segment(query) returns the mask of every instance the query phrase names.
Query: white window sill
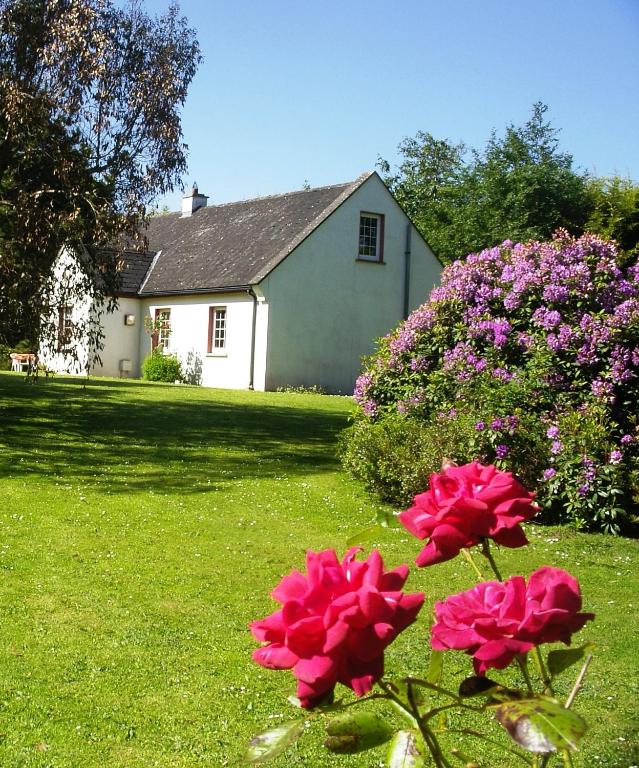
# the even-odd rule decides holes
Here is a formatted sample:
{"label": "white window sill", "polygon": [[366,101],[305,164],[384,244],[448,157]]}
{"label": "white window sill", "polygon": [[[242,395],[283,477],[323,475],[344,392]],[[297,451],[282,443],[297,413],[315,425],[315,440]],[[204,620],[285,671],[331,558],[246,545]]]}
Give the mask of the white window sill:
{"label": "white window sill", "polygon": [[211,358],[222,357],[227,357],[227,351],[225,350],[215,350],[217,351],[208,352],[205,356]]}
{"label": "white window sill", "polygon": [[379,264],[385,264],[386,262],[376,257],[369,257],[359,255],[356,260],[358,262],[372,263]]}

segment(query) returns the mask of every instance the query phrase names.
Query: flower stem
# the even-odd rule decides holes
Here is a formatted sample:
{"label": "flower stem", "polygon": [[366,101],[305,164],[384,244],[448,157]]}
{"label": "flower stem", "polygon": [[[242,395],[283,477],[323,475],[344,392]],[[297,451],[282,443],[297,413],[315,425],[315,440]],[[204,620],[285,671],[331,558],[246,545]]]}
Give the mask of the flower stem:
{"label": "flower stem", "polygon": [[421,718],[410,678],[407,682],[408,707],[400,697],[396,695],[390,686],[380,680],[378,684],[386,694],[389,699],[393,701],[410,717],[411,721],[415,722],[432,757],[436,768],[451,768],[450,764],[443,755],[437,739],[435,735],[426,723]]}
{"label": "flower stem", "polygon": [[462,554],[469,563],[475,572],[480,581],[485,581],[482,573],[479,569],[474,560],[474,559],[468,549],[463,548],[461,551]]}
{"label": "flower stem", "polygon": [[535,646],[532,651],[533,658],[539,671],[544,687],[544,692],[547,693],[553,694],[552,683],[552,679],[546,669],[541,652],[538,646]]}
{"label": "flower stem", "polygon": [[592,660],[593,654],[592,653],[587,655],[581,670],[577,678],[570,694],[564,705],[566,709],[570,708],[580,688],[591,660]]}
{"label": "flower stem", "polygon": [[489,540],[485,538],[482,542],[482,553],[489,563],[493,572],[495,575],[498,581],[502,582],[503,579],[494,559],[490,550],[490,544]]}
{"label": "flower stem", "polygon": [[528,671],[527,662],[527,654],[517,654],[515,658],[520,668],[528,689],[528,694],[534,695],[534,691],[531,679]]}

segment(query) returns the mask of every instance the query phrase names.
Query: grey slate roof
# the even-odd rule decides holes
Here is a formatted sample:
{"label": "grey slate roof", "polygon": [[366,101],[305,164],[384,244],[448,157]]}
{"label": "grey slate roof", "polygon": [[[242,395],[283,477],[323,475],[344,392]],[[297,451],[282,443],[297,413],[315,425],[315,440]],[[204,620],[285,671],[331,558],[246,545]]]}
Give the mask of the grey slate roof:
{"label": "grey slate roof", "polygon": [[180,213],[159,215],[151,219],[147,232],[149,256],[157,256],[138,295],[193,293],[247,287],[260,281],[318,226],[373,173],[367,173],[352,182],[197,209],[190,217],[182,218]]}
{"label": "grey slate roof", "polygon": [[128,250],[121,255],[122,267],[120,271],[121,277],[120,286],[116,294],[123,296],[133,296],[137,295],[153,261],[155,254],[151,252],[139,252]]}

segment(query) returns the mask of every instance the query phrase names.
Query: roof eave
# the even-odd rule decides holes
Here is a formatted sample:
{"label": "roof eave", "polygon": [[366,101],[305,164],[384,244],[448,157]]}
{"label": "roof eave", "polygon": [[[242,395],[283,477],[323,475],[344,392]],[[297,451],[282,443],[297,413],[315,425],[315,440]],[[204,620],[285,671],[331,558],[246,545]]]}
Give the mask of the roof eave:
{"label": "roof eave", "polygon": [[140,298],[146,298],[167,296],[198,295],[212,293],[223,293],[246,292],[251,289],[251,284],[241,284],[241,285],[205,287],[193,289],[189,289],[154,291],[148,291],[140,292],[136,295]]}

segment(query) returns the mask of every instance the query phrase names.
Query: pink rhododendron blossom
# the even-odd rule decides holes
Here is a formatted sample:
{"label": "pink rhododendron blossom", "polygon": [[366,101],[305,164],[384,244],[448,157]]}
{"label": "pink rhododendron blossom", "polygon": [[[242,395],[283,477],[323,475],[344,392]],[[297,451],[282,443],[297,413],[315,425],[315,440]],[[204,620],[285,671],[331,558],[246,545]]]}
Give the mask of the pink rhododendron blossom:
{"label": "pink rhododendron blossom", "polygon": [[519,524],[533,516],[538,509],[534,502],[534,494],[528,492],[510,472],[500,471],[494,465],[484,466],[476,461],[462,466],[448,465],[441,473],[431,475],[429,489],[414,498],[414,506],[399,515],[399,519],[406,529],[420,539],[428,538],[429,542],[416,559],[417,566],[426,566],[452,559],[464,548],[472,547],[485,538],[490,538],[499,544],[511,548],[523,546],[528,542]]}
{"label": "pink rhododendron blossom", "polygon": [[309,708],[332,691],[338,681],[349,687],[359,696],[366,694],[383,674],[384,666],[383,652],[399,633],[413,622],[425,599],[422,593],[404,594],[401,590],[409,573],[405,565],[384,573],[381,555],[374,550],[366,561],[356,561],[358,547],[349,550],[340,564],[333,550],[306,553],[307,575],[294,571],[283,579],[271,594],[283,607],[264,619],[253,622],[249,625],[255,638],[267,644],[253,652],[253,659],[262,666],[275,669],[291,669],[298,681],[297,694],[303,707]]}
{"label": "pink rhododendron blossom", "polygon": [[481,583],[470,590],[437,602],[435,607],[436,621],[432,629],[431,642],[433,648],[439,650],[453,649],[462,650],[472,656],[476,674],[484,674],[488,668],[502,669],[512,661],[516,654],[526,653],[537,645],[559,641],[570,645],[572,634],[581,629],[587,621],[594,618],[594,614],[581,612],[582,602],[579,585],[574,577],[561,569],[545,566],[532,573],[527,584],[523,576],[514,576],[503,583],[495,581]]}

